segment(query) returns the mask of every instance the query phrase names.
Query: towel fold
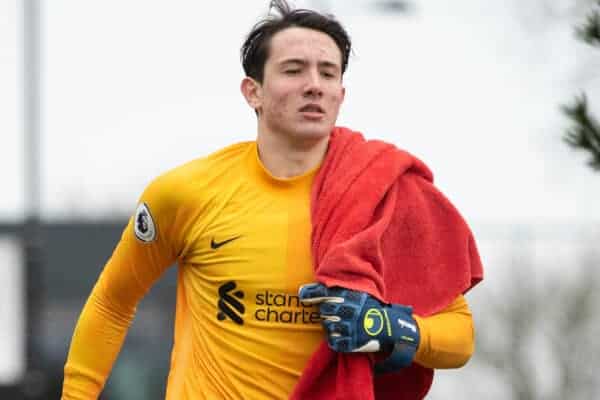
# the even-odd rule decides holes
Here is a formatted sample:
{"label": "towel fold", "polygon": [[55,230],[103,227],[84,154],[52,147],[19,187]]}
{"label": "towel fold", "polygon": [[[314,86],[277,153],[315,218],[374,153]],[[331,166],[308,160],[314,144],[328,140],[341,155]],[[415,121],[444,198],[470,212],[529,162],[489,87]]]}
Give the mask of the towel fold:
{"label": "towel fold", "polygon": [[[311,196],[312,252],[317,280],[328,286],[340,286],[369,293],[384,302],[411,305],[418,316],[428,316],[445,308],[460,294],[466,292],[483,279],[483,269],[473,236],[468,226],[457,210],[433,184],[433,175],[425,164],[410,154],[384,142],[364,139],[362,134],[337,126],[332,132],[326,157],[314,181]],[[433,370],[414,364],[396,373],[373,376],[374,356],[367,354],[351,354],[333,353],[324,342],[311,357],[291,397],[295,399],[384,399],[421,399],[427,394],[433,379]]]}

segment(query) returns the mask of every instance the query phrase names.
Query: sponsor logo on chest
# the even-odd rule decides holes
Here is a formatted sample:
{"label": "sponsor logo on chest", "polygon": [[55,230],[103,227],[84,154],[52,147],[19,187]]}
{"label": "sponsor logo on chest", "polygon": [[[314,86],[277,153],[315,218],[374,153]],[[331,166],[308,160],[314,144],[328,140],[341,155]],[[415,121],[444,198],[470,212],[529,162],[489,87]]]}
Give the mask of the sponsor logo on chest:
{"label": "sponsor logo on chest", "polygon": [[[245,292],[238,288],[236,281],[228,281],[219,287],[218,291],[217,310],[217,319],[224,322],[231,321],[239,325],[244,325],[244,319],[250,318],[259,323],[305,324],[317,324],[321,322],[320,314],[315,306],[303,304],[297,295],[293,295],[275,292],[267,289],[257,292],[253,298],[245,299]],[[253,312],[248,315],[247,311],[246,302],[253,302]]]}

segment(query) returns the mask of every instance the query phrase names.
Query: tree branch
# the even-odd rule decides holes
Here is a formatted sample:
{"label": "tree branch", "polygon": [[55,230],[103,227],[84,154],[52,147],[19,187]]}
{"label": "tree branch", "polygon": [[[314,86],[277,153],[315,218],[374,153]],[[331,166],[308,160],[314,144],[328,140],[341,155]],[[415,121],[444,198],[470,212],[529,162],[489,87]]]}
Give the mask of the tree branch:
{"label": "tree branch", "polygon": [[576,28],[576,35],[582,40],[590,45],[595,46],[600,46],[600,10],[593,10],[587,17],[586,22],[582,25]]}
{"label": "tree branch", "polygon": [[587,99],[584,93],[580,97],[576,98],[573,105],[564,105],[560,108],[572,122],[573,126],[563,138],[567,144],[576,149],[585,150],[591,153],[592,157],[588,163],[595,170],[600,171],[600,125],[589,112]]}

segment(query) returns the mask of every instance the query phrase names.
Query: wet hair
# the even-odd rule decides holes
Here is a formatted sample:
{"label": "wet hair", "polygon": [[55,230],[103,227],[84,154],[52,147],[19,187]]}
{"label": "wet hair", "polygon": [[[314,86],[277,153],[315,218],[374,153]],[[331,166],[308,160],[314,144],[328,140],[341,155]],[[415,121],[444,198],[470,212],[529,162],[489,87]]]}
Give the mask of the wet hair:
{"label": "wet hair", "polygon": [[[278,32],[291,27],[298,27],[311,29],[325,33],[333,39],[340,50],[342,57],[341,63],[342,75],[346,70],[351,49],[351,39],[343,27],[333,16],[306,9],[292,9],[286,0],[270,0],[269,15],[257,23],[252,29],[246,38],[241,48],[241,61],[246,75],[262,84],[264,76],[264,67],[269,55],[269,49],[272,37]],[[273,9],[277,11],[278,15],[271,14]]]}

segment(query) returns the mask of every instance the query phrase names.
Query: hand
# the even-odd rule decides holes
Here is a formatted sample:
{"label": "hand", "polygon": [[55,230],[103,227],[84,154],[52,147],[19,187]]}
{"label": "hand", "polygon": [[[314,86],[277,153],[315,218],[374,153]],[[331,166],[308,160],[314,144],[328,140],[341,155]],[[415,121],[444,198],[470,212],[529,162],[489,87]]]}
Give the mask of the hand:
{"label": "hand", "polygon": [[328,288],[318,282],[301,286],[299,293],[300,300],[304,303],[320,305],[320,311],[327,337],[329,347],[336,352],[372,352],[385,351],[393,353],[384,363],[393,370],[406,366],[411,363],[419,343],[419,332],[417,324],[412,315],[412,308],[407,306],[394,304],[385,304],[366,293],[338,287]]}

